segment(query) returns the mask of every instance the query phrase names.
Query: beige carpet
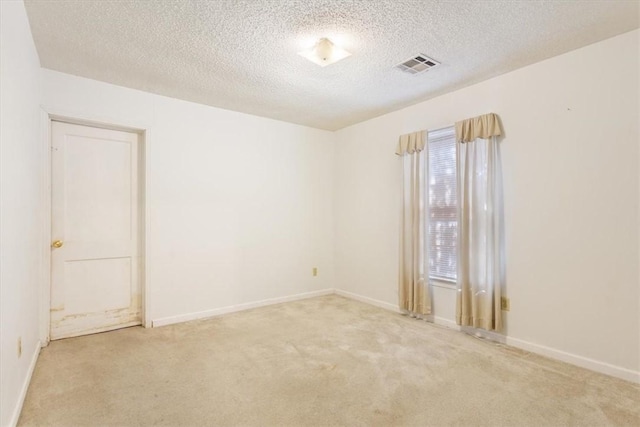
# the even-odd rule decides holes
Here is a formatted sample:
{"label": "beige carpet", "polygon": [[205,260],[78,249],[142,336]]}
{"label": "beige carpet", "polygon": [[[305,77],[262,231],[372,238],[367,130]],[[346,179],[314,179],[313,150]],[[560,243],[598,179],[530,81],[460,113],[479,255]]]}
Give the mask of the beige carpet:
{"label": "beige carpet", "polygon": [[360,426],[497,425],[509,426],[572,425],[640,425],[640,386],[479,339],[334,295],[257,309],[216,318],[153,329],[134,328],[53,342],[41,353],[20,419],[20,425],[110,426],[155,425],[281,426],[328,425]]}

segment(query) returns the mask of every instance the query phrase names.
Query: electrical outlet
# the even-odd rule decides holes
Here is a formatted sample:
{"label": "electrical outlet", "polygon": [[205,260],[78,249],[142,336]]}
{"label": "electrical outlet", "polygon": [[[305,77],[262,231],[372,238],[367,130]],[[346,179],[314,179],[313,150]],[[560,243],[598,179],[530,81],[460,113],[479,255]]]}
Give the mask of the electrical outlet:
{"label": "electrical outlet", "polygon": [[21,357],[22,353],[22,341],[21,337],[19,337],[17,343],[17,353],[19,358]]}
{"label": "electrical outlet", "polygon": [[312,274],[313,276],[317,276],[318,274],[318,268],[316,267],[315,266],[312,270]]}
{"label": "electrical outlet", "polygon": [[501,297],[501,309],[505,311],[510,311],[510,299],[506,297]]}

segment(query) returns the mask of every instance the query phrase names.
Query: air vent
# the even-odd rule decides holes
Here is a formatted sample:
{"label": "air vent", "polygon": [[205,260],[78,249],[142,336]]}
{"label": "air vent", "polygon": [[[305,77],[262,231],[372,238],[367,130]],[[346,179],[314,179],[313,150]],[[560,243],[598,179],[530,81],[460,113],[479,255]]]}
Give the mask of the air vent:
{"label": "air vent", "polygon": [[441,64],[428,56],[421,54],[417,55],[399,64],[395,68],[400,70],[409,74],[419,74],[424,72]]}

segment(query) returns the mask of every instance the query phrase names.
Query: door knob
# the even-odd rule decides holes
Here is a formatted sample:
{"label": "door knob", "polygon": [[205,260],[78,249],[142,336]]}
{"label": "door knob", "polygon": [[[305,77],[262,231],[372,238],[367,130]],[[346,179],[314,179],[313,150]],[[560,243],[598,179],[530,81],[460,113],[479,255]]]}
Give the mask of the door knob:
{"label": "door knob", "polygon": [[64,243],[60,240],[57,240],[53,242],[52,245],[53,248],[58,248],[62,247]]}

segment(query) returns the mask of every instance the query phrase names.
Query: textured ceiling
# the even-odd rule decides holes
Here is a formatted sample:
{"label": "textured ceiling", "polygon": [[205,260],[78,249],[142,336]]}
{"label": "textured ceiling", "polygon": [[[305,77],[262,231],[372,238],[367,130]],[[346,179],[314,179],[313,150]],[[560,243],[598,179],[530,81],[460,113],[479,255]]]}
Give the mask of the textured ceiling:
{"label": "textured ceiling", "polygon": [[[329,130],[335,130],[418,102],[639,27],[640,1],[541,1],[281,0],[154,1],[25,0],[26,6],[42,67],[181,99]],[[323,69],[296,54],[322,37],[327,37],[354,55]],[[393,66],[417,53],[423,53],[443,63],[439,67],[415,76],[400,72]],[[594,58],[594,67],[606,66]]]}

